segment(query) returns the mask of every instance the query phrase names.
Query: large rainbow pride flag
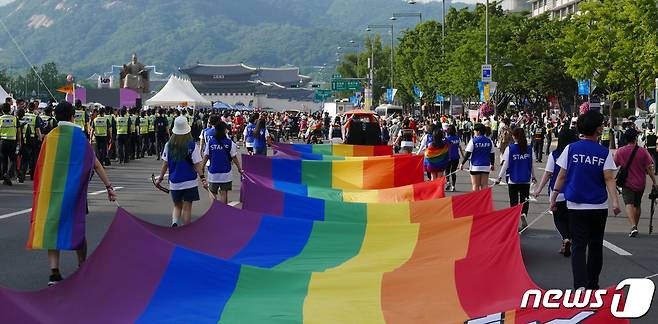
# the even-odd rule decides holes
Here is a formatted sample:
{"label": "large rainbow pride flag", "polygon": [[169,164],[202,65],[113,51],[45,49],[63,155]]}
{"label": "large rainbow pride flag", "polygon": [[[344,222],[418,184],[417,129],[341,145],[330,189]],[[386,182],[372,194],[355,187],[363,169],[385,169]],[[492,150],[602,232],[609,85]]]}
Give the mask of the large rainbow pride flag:
{"label": "large rainbow pride flag", "polygon": [[243,155],[242,159],[244,171],[249,175],[257,175],[272,182],[278,181],[341,189],[381,189],[408,185],[424,181],[423,164],[423,157],[418,155],[399,155],[386,158],[367,160],[325,161],[301,160],[271,157]]}
{"label": "large rainbow pride flag", "polygon": [[[120,207],[106,235],[88,260],[75,274],[53,287],[35,292],[20,292],[0,288],[0,323],[373,323],[546,323],[553,320],[576,319],[593,323],[628,323],[612,317],[609,307],[612,294],[605,296],[605,307],[598,309],[518,309],[525,291],[539,288],[530,278],[523,262],[517,228],[522,205],[494,212],[491,189],[463,195],[433,199],[419,199],[412,190],[423,187],[422,157],[409,155],[361,160],[313,161],[286,158],[244,157],[244,164],[249,178],[243,185],[244,210],[215,203],[206,214],[191,225],[175,228],[161,227],[143,222]],[[307,196],[311,187],[340,190],[342,199],[319,199]],[[344,202],[346,191],[367,192],[367,203]],[[283,183],[296,190],[303,186],[307,194],[275,189]],[[400,203],[384,201],[383,192],[402,199]]]}
{"label": "large rainbow pride flag", "polygon": [[384,145],[373,146],[361,145],[335,144],[295,144],[273,143],[272,148],[274,152],[283,152],[293,155],[301,153],[306,153],[310,154],[352,157],[381,156],[392,155],[393,151],[392,146]]}
{"label": "large rainbow pride flag", "polygon": [[372,202],[368,203],[358,202],[348,202],[320,199],[282,192],[254,184],[248,181],[243,181],[241,192],[241,199],[244,209],[255,211],[269,215],[315,220],[334,221],[354,223],[362,223],[379,222],[383,220],[403,218],[415,219],[422,214],[440,215],[445,214],[453,214],[453,209],[458,211],[462,214],[473,214],[489,212],[493,210],[493,198],[491,189],[484,190],[463,195],[454,196],[438,199],[411,201],[395,203]]}
{"label": "large rainbow pride flag", "polygon": [[96,155],[81,128],[62,124],[51,131],[44,139],[37,162],[35,174],[33,205],[30,224],[29,236],[26,246],[30,249],[46,249],[71,250],[80,248],[85,240],[85,221],[87,209],[87,190]]}
{"label": "large rainbow pride flag", "polygon": [[[482,323],[483,319],[504,318],[506,323],[525,323],[570,318],[584,311],[572,309],[517,310],[521,297],[526,290],[537,288],[525,271],[516,232],[520,207],[466,216],[453,207],[452,213],[421,213],[414,219],[403,216],[391,218],[382,223],[348,223],[274,217],[215,204],[204,217],[191,225],[175,229],[160,227],[143,222],[120,209],[101,244],[77,273],[54,287],[36,292],[17,292],[0,288],[0,323],[32,323],[49,322],[72,323],[385,323]],[[607,309],[593,309],[587,316],[591,323],[627,323],[613,318]]]}
{"label": "large rainbow pride flag", "polygon": [[[446,178],[440,178],[436,180],[417,183],[409,185],[397,187],[382,189],[363,190],[359,189],[338,189],[323,187],[319,187],[281,181],[273,181],[269,178],[251,174],[245,177],[241,191],[244,191],[245,186],[253,184],[274,189],[277,191],[298,195],[327,200],[351,202],[362,202],[366,203],[375,202],[402,202],[424,200],[443,198],[445,195],[445,188]],[[244,193],[240,195],[243,197]]]}

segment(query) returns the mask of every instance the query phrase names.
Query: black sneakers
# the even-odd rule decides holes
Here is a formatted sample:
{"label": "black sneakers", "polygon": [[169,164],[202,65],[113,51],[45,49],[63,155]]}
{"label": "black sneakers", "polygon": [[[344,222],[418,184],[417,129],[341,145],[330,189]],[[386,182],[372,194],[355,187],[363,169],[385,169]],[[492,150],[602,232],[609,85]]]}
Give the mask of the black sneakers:
{"label": "black sneakers", "polygon": [[171,227],[174,228],[174,227],[178,227],[178,224],[177,223],[173,223]]}
{"label": "black sneakers", "polygon": [[12,186],[12,182],[10,178],[8,176],[4,176],[6,177],[3,177],[3,183],[8,186]]}
{"label": "black sneakers", "polygon": [[633,237],[631,238],[637,237],[637,236],[639,232],[637,228],[637,226],[633,226],[629,234],[629,237]]}
{"label": "black sneakers", "polygon": [[49,287],[54,285],[58,283],[63,280],[63,279],[60,273],[58,272],[54,272],[50,275],[48,285]]}

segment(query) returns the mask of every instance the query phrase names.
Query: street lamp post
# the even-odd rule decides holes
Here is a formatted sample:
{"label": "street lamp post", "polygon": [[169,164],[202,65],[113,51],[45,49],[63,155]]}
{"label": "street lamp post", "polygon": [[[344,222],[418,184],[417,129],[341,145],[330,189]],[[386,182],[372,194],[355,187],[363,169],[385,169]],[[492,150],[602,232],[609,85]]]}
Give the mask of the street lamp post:
{"label": "street lamp post", "polygon": [[486,49],[485,58],[485,64],[489,64],[489,0],[487,0],[486,5],[484,18],[485,32],[485,41],[484,39]]}
{"label": "street lamp post", "polygon": [[350,48],[354,49],[354,52],[356,56],[357,60],[356,72],[356,76],[359,77],[358,72],[358,71],[360,64],[360,60],[359,53],[360,45],[355,42],[354,40],[350,40],[348,43],[337,47],[338,52],[344,48]]}
{"label": "street lamp post", "polygon": [[398,19],[398,18],[409,17],[414,17],[419,18],[420,23],[422,24],[423,20],[422,17],[422,13],[418,12],[414,12],[416,13],[394,13],[391,18],[388,18],[392,21],[394,21]]}
{"label": "street lamp post", "polygon": [[390,62],[391,66],[390,77],[390,85],[392,89],[394,86],[394,26],[395,25],[392,24],[388,25],[368,25],[367,29],[365,30],[370,31],[373,29],[390,29],[391,35],[391,49]]}

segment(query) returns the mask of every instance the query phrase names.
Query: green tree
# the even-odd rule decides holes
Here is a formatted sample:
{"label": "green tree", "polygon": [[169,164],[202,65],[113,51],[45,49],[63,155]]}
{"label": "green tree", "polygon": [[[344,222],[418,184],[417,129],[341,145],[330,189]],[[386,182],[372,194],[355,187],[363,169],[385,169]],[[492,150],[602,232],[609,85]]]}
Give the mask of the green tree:
{"label": "green tree", "polygon": [[653,79],[658,68],[658,11],[655,0],[591,1],[581,3],[581,14],[570,17],[572,24],[567,30],[563,40],[564,44],[574,49],[573,54],[565,59],[568,74],[579,79],[593,79],[598,86],[603,88],[613,102],[633,99],[636,107],[642,107],[641,95],[652,87]]}

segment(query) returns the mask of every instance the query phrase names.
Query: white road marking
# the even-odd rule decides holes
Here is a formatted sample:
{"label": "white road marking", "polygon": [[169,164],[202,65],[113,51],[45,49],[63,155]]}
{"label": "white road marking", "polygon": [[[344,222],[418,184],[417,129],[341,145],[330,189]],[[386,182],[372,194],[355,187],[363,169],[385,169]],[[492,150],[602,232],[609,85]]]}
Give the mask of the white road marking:
{"label": "white road marking", "polygon": [[[106,193],[108,191],[106,190],[99,190],[101,191],[97,191],[95,192],[89,193],[89,195],[94,196],[102,194],[102,193]],[[115,191],[117,191],[124,188],[125,187],[114,187]]]}
{"label": "white road marking", "polygon": [[12,213],[0,216],[0,219],[3,219],[12,217],[25,214],[31,213],[32,209],[33,208],[28,208],[30,209],[27,209]]}
{"label": "white road marking", "polygon": [[631,256],[633,255],[629,252],[613,244],[606,240],[603,241],[603,246],[618,254],[618,255],[625,256]]}
{"label": "white road marking", "polygon": [[240,205],[240,201],[231,201],[233,202],[229,202],[228,205],[234,207],[238,205],[239,203]]}
{"label": "white road marking", "polygon": [[[7,214],[3,215],[0,215],[0,219],[4,219],[26,214],[28,214],[32,212],[32,208],[28,208],[30,209],[26,209],[12,213]],[[100,191],[89,193],[89,195],[95,196],[106,192],[106,190],[101,190],[103,191]],[[115,187],[115,190],[119,190],[125,188],[123,187]]]}
{"label": "white road marking", "polygon": [[650,279],[656,277],[658,277],[658,273],[645,277],[645,279]]}
{"label": "white road marking", "polygon": [[[494,178],[489,178],[489,180],[495,183],[498,179]],[[507,186],[507,183],[506,182],[502,182],[502,180],[499,184],[499,185],[506,186]]]}

